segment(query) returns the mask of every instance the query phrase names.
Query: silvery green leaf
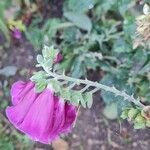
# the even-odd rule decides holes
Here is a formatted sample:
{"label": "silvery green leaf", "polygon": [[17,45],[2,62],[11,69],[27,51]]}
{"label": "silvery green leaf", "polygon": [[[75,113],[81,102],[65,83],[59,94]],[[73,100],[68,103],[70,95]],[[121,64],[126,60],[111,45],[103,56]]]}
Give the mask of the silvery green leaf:
{"label": "silvery green leaf", "polygon": [[129,109],[124,109],[126,110],[123,110],[120,116],[122,119],[127,119],[128,117],[128,113]]}
{"label": "silvery green leaf", "polygon": [[139,110],[135,108],[131,108],[128,112],[128,117],[130,120],[135,119],[135,118],[139,112]]}
{"label": "silvery green leaf", "polygon": [[30,79],[32,81],[37,82],[42,79],[45,79],[46,77],[46,75],[44,71],[39,71],[35,73]]}
{"label": "silvery green leaf", "polygon": [[83,94],[79,92],[79,97],[81,105],[85,108],[86,108],[86,102],[84,98],[83,99]]}
{"label": "silvery green leaf", "polygon": [[145,129],[146,125],[145,123],[134,123],[134,129]]}
{"label": "silvery green leaf", "polygon": [[60,93],[61,89],[61,86],[59,82],[60,81],[52,80],[49,82],[53,85],[52,86],[54,89],[56,93]]}
{"label": "silvery green leaf", "polygon": [[42,55],[37,55],[37,61],[39,64],[43,63],[43,59]]}
{"label": "silvery green leaf", "polygon": [[68,88],[61,88],[60,93],[61,97],[66,100],[70,100],[71,98],[71,90]]}
{"label": "silvery green leaf", "polygon": [[44,58],[49,59],[55,59],[56,56],[58,52],[58,50],[53,47],[54,46],[49,47],[45,45],[42,51],[42,54]]}
{"label": "silvery green leaf", "polygon": [[46,57],[50,56],[51,50],[52,48],[45,45],[42,50],[42,55],[44,58],[48,58]]}
{"label": "silvery green leaf", "polygon": [[71,93],[71,97],[70,102],[75,105],[77,106],[78,105],[80,100],[79,101],[79,96],[77,91],[73,91],[72,89]]}
{"label": "silvery green leaf", "polygon": [[91,108],[91,107],[93,103],[93,97],[92,93],[87,92],[83,94],[83,98],[85,102],[86,100],[87,104],[87,107],[90,108]]}
{"label": "silvery green leaf", "polygon": [[47,84],[46,80],[40,80],[34,84],[36,84],[36,92],[39,93],[43,91],[47,86]]}

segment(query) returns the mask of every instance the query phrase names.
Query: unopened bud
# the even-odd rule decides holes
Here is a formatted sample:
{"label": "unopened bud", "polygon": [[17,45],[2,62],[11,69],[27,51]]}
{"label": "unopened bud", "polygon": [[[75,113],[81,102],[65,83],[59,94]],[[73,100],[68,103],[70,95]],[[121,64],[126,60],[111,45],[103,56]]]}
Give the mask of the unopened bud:
{"label": "unopened bud", "polygon": [[54,63],[59,63],[63,58],[63,56],[59,53],[56,55],[56,59],[55,57]]}

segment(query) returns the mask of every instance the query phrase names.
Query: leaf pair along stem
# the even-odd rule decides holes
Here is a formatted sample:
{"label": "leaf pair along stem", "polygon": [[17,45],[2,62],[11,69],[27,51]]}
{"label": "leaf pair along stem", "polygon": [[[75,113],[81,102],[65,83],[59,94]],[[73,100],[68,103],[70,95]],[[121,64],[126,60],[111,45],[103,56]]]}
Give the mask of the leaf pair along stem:
{"label": "leaf pair along stem", "polygon": [[43,68],[51,79],[57,80],[55,81],[61,80],[66,83],[69,82],[73,83],[73,85],[78,85],[83,84],[86,86],[79,92],[83,92],[86,91],[89,87],[93,87],[95,88],[91,91],[90,91],[92,94],[99,90],[105,90],[106,92],[110,92],[114,94],[115,96],[119,96],[123,97],[123,99],[132,103],[134,103],[134,104],[142,109],[146,106],[141,103],[139,98],[135,99],[133,95],[129,95],[124,91],[120,91],[113,86],[114,87],[110,87],[97,82],[93,82],[87,79],[83,80],[84,79],[78,79],[67,76],[63,73],[64,74],[60,75],[58,73],[50,71],[43,67]]}

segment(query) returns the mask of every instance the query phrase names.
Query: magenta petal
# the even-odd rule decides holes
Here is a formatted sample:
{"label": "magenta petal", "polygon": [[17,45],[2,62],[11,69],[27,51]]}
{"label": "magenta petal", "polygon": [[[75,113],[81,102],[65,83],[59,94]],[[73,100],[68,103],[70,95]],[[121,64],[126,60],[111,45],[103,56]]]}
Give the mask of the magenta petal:
{"label": "magenta petal", "polygon": [[9,107],[7,107],[6,112],[7,116],[12,123],[16,126],[18,126],[18,124],[19,124],[23,121],[25,116],[26,116],[27,112],[29,111],[31,106],[37,97],[39,95],[33,91],[35,90],[33,89],[29,91],[27,95],[25,95],[22,101],[17,105]]}
{"label": "magenta petal", "polygon": [[30,136],[33,140],[37,140],[42,142],[43,143],[49,143],[51,139],[50,140],[51,135],[50,135],[52,127],[53,111],[54,103],[53,94],[51,91],[47,90],[43,91],[33,104],[30,108],[29,112],[26,115],[23,122],[19,125],[19,128],[24,132]]}
{"label": "magenta petal", "polygon": [[55,108],[53,109],[55,109],[53,117],[54,118],[53,121],[53,125],[54,123],[53,127],[52,132],[59,135],[60,133],[61,135],[61,128],[63,127],[65,120],[65,103],[63,99],[59,99],[58,97],[54,96],[55,102]]}
{"label": "magenta petal", "polygon": [[67,133],[72,129],[74,121],[75,121],[76,117],[77,110],[76,106],[70,105],[62,99],[58,97],[55,96],[55,101],[58,101],[57,108],[55,111],[55,115],[56,113],[54,121],[53,132],[55,132],[59,135],[63,133]]}
{"label": "magenta petal", "polygon": [[72,126],[76,118],[77,113],[77,109],[76,106],[66,103],[65,110],[66,110],[65,115],[65,122],[62,128],[62,131],[65,132],[69,132],[72,128]]}
{"label": "magenta petal", "polygon": [[55,139],[61,134],[63,133],[67,133],[72,128],[74,121],[76,117],[77,110],[75,106],[69,104],[59,97],[54,95],[54,91],[53,93],[51,89],[46,89],[42,92],[40,93],[36,93],[35,91],[35,87],[34,83],[30,82],[25,83],[20,81],[21,82],[16,82],[12,87],[11,91],[12,97],[12,101],[14,105],[15,106],[7,107],[6,112],[6,114],[11,123],[18,129],[28,135],[33,140],[48,144],[49,143]]}
{"label": "magenta petal", "polygon": [[31,82],[28,82],[26,83],[22,81],[17,81],[19,82],[15,82],[12,86],[11,91],[12,100],[12,104],[15,105],[19,103],[23,98],[34,86],[35,85]]}
{"label": "magenta petal", "polygon": [[13,97],[12,100],[13,105],[17,104],[18,102],[16,98],[18,95],[24,88],[26,84],[24,82],[20,81],[17,82],[16,82],[12,85],[11,92],[11,96]]}

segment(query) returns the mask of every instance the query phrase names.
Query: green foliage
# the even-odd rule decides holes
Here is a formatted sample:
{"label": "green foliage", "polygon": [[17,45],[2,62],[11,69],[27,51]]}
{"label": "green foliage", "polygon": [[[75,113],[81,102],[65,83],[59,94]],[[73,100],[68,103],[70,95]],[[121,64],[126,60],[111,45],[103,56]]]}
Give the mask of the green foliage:
{"label": "green foliage", "polygon": [[92,25],[90,18],[89,19],[87,15],[86,17],[86,15],[75,12],[65,12],[64,15],[66,18],[78,27],[82,29],[90,32],[91,31]]}
{"label": "green foliage", "polygon": [[[84,107],[86,107],[86,105],[89,109],[92,105],[93,99],[92,97],[93,93],[89,91],[87,92],[80,90],[74,90],[72,89],[75,85],[79,83],[70,83],[74,85],[70,87],[69,82],[70,81],[66,81],[65,83],[65,86],[63,85],[63,81],[59,81],[59,79],[65,80],[64,79],[62,75],[62,78],[60,78],[61,76],[57,78],[55,75],[53,76],[52,76],[53,72],[49,72],[53,69],[55,63],[54,62],[55,59],[58,53],[58,50],[51,47],[44,46],[43,50],[42,51],[42,55],[37,55],[37,60],[38,64],[37,65],[38,67],[42,67],[44,70],[45,71],[40,71],[34,74],[31,78],[32,81],[36,83],[36,91],[38,92],[42,92],[47,86],[51,85],[57,94],[64,99],[77,106],[80,104]],[[67,88],[66,86],[65,88],[66,84],[68,84]],[[54,78],[49,78],[47,77],[52,77],[51,76]]]}
{"label": "green foliage", "polygon": [[[42,67],[46,70],[52,70],[53,65],[55,62],[55,57],[56,59],[57,55],[59,52],[56,48],[55,50],[53,46],[49,47],[48,46],[44,46],[43,50],[42,51],[42,55],[37,55],[37,63],[38,61],[37,67]],[[36,91],[39,92],[43,91],[47,86],[48,83],[47,82],[46,78],[48,77],[45,73],[44,71],[40,71],[38,72],[34,75],[31,78],[31,80],[35,82],[36,84]]]}
{"label": "green foliage", "polygon": [[140,110],[137,108],[129,107],[125,109],[124,110],[121,115],[120,117],[123,119],[127,119],[129,121],[133,124],[135,129],[144,129],[145,127],[149,127],[150,120],[148,119],[150,118],[145,118],[142,111],[144,110]]}
{"label": "green foliage", "polygon": [[49,47],[48,46],[44,46],[43,50],[42,51],[42,55],[37,55],[37,60],[38,64],[37,67],[41,67],[46,66],[44,67],[48,70],[51,70],[54,63],[55,59],[57,56],[57,55],[59,52],[56,48],[55,50],[53,46]]}
{"label": "green foliage", "polygon": [[70,11],[78,12],[82,13],[87,11],[93,7],[94,7],[95,3],[96,5],[97,0],[82,0],[78,1],[74,0],[69,0],[68,3],[68,9],[72,10]]}
{"label": "green foliage", "polygon": [[16,131],[16,130],[12,128],[13,129],[10,129],[6,128],[10,125],[4,117],[4,116],[0,114],[0,149],[4,150],[8,150],[23,149],[33,149],[33,143],[31,143],[31,142],[26,136],[20,135],[21,134]]}
{"label": "green foliage", "polygon": [[147,3],[150,4],[150,0],[143,0]]}
{"label": "green foliage", "polygon": [[[97,82],[93,82],[89,80],[85,79],[86,80],[73,78],[72,77],[66,76],[64,70],[63,73],[60,67],[59,69],[59,65],[56,66],[55,60],[57,56],[58,52],[58,50],[53,48],[52,46],[50,47],[44,46],[43,50],[42,51],[42,55],[37,55],[37,59],[38,63],[36,66],[38,67],[42,67],[44,71],[40,71],[36,73],[31,78],[31,80],[35,82],[36,86],[36,91],[39,92],[43,91],[46,88],[52,88],[59,96],[68,101],[74,105],[78,106],[79,105],[83,105],[81,106],[91,108],[93,101],[93,93],[94,93],[99,90],[104,90],[105,92],[109,92],[113,94],[114,96],[118,98],[117,103],[121,100],[120,104],[123,104],[122,101],[132,103],[141,108],[145,107],[144,106],[140,101],[139,99],[135,99],[132,94],[131,96],[124,91],[120,91],[113,86],[105,84],[101,84]],[[109,106],[107,106],[114,110],[114,106],[117,108],[117,104],[114,103],[116,101],[113,101],[114,104]],[[104,112],[107,117],[108,115],[108,109],[106,105],[106,108]],[[84,84],[84,87],[80,86],[82,85]],[[93,89],[90,88],[93,87]]]}
{"label": "green foliage", "polygon": [[31,42],[35,49],[39,50],[40,48],[41,50],[41,46],[42,48],[44,44],[52,44],[51,42],[53,41],[50,41],[54,38],[55,38],[58,28],[60,28],[60,24],[62,25],[60,20],[53,18],[55,19],[50,19],[46,20],[45,24],[44,24],[41,29],[38,25],[38,24],[42,22],[42,19],[41,19],[34,23],[34,22],[28,27],[25,33],[26,36],[29,41]]}
{"label": "green foliage", "polygon": [[0,1],[0,31],[3,32],[4,35],[7,41],[7,42],[4,43],[4,46],[7,47],[10,45],[10,36],[9,31],[7,25],[7,23],[5,19],[4,14],[5,9],[9,7],[11,4],[11,0],[7,0],[5,1]]}
{"label": "green foliage", "polygon": [[[101,83],[109,86],[113,86],[113,85],[117,88],[123,91],[125,91],[129,94],[132,95],[130,94],[134,93],[134,88],[132,88],[126,85],[126,81],[124,78],[124,80],[120,78],[121,79],[117,78],[117,75],[108,74],[102,78]],[[123,98],[119,97],[120,96],[116,97],[113,93],[109,93],[105,91],[102,91],[101,94],[106,105],[110,105],[115,102],[117,106],[118,113],[120,114],[121,111],[126,107],[130,105],[131,104],[127,101],[124,101]]]}
{"label": "green foliage", "polygon": [[36,50],[40,48],[43,44],[44,40],[44,34],[39,28],[35,27],[33,28],[29,27],[25,33],[27,39],[29,40]]}
{"label": "green foliage", "polygon": [[4,21],[1,17],[0,20],[0,30],[2,31],[6,38],[7,42],[5,45],[6,47],[9,46],[10,42],[10,38],[9,31],[7,27],[7,25],[5,21],[5,19]]}

